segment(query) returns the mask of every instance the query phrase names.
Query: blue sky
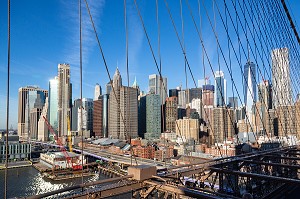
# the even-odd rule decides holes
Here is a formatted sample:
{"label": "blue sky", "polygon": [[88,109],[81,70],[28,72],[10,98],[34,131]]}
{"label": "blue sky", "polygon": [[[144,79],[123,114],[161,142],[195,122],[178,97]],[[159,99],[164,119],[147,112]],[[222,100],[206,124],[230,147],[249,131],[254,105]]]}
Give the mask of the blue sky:
{"label": "blue sky", "polygon": [[[18,88],[30,85],[37,85],[44,89],[48,89],[48,81],[57,74],[57,63],[71,63],[71,81],[73,85],[73,99],[79,98],[79,31],[78,4],[76,0],[71,1],[53,0],[35,0],[23,1],[11,0],[11,71],[10,104],[10,125],[17,129],[18,95]],[[123,80],[123,84],[127,86],[126,71],[124,13],[123,0],[99,0],[95,1],[88,0],[91,9],[109,69],[112,76],[118,64]],[[135,75],[142,90],[147,91],[148,87],[148,75],[158,73],[134,4],[132,0],[127,0],[127,12],[129,43],[129,61],[130,85],[134,82]],[[184,59],[165,5],[163,1],[159,1],[159,13],[161,28],[161,41],[162,75],[168,78],[168,89],[178,87],[181,83],[185,89]],[[83,96],[93,98],[94,86],[98,82],[104,91],[108,78],[86,10],[83,3]],[[185,42],[187,56],[191,69],[196,80],[204,78],[202,62],[201,44],[184,0],[183,1],[183,10]],[[7,1],[0,1],[0,76],[1,80],[0,93],[0,128],[5,128],[6,118],[7,35]],[[155,12],[155,0],[146,1],[137,0],[157,59],[157,28]],[[216,51],[216,41],[203,9],[203,39],[214,70],[218,70],[218,61]],[[179,1],[169,1],[169,5],[181,38],[181,26]],[[294,19],[299,25],[300,13],[300,2],[295,0],[289,0],[289,5],[292,10]],[[199,26],[199,18],[197,1],[190,1],[195,18]],[[241,75],[238,67],[233,69],[239,91],[242,92],[242,87],[239,79]],[[228,70],[224,67],[224,61],[220,60],[221,70],[225,71],[225,77],[229,80]],[[212,10],[212,4],[209,0],[206,4],[210,17],[213,17]],[[212,82],[213,76],[206,59],[206,71]],[[188,87],[194,87],[191,76],[188,74]],[[216,16],[217,26],[222,26],[220,17]],[[221,44],[227,45],[227,43],[220,39]],[[234,45],[238,45],[237,40],[233,39]],[[242,63],[246,63],[246,58],[242,58]],[[241,41],[246,41],[245,37],[241,37]],[[237,65],[237,61],[233,61],[232,65]],[[228,89],[232,86],[228,83]],[[228,96],[232,95],[229,90]]]}

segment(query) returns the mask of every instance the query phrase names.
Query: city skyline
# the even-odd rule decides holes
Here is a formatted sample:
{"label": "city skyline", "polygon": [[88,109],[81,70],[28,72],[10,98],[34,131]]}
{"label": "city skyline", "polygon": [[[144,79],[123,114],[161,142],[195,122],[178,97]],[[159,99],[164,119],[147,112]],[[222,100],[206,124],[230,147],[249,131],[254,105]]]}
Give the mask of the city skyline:
{"label": "city skyline", "polygon": [[[17,127],[17,89],[29,85],[37,85],[41,88],[47,89],[49,80],[55,76],[58,63],[69,63],[72,76],[73,90],[72,101],[79,97],[79,53],[78,28],[77,3],[73,2],[68,4],[57,1],[36,2],[35,6],[30,6],[24,2],[12,3],[11,8],[16,16],[12,16],[12,24],[11,37],[12,41],[11,82],[10,97],[11,101],[9,126]],[[107,1],[89,2],[96,23],[96,27],[102,41],[109,66],[109,70],[112,75],[115,67],[119,66],[121,74],[125,77],[126,72],[125,55],[125,40],[123,16],[123,3],[117,4]],[[133,2],[128,1],[127,5],[128,13],[129,37],[129,68],[130,86],[136,75],[141,90],[147,91],[148,83],[147,78],[149,74],[158,74],[153,60]],[[167,12],[164,3],[159,2],[161,24],[166,24],[161,27],[162,75],[168,78],[168,88],[175,88],[184,82],[184,60]],[[103,62],[99,58],[99,54],[91,27],[84,5],[82,5],[83,9],[84,38],[83,81],[83,95],[88,98],[93,98],[94,87],[97,82],[103,87],[109,81],[103,66]],[[210,72],[202,73],[201,46],[192,22],[188,17],[187,8],[184,4],[185,38],[187,50],[187,58],[197,79],[203,79],[208,76],[214,77]],[[147,23],[149,33],[152,39],[152,43],[157,51],[156,40],[157,29],[150,30],[149,26],[157,27],[155,21],[148,21],[155,16],[155,2],[138,2],[144,18]],[[0,106],[1,116],[0,128],[5,128],[5,117],[6,91],[4,86],[0,88],[2,94],[0,99],[2,106]],[[0,50],[0,64],[1,78],[6,80],[6,48],[3,44]],[[205,45],[215,41],[208,24],[208,20],[203,20],[203,33],[206,39]],[[215,53],[217,47],[209,47],[209,57],[213,57],[213,67],[216,72],[219,65]],[[1,24],[7,24],[7,9],[4,2],[0,2],[1,12]],[[0,32],[1,43],[6,43],[6,36],[5,25]],[[293,11],[300,7],[299,2],[290,2]],[[177,13],[179,4],[170,5],[172,12]],[[188,88],[194,87],[193,82],[189,77],[188,82]],[[225,72],[225,77],[229,77],[227,69],[220,68]],[[194,3],[194,12],[197,13],[197,3]],[[207,3],[208,10],[212,8],[212,3]],[[49,13],[43,11],[53,8],[53,12]],[[25,20],[20,22],[16,21],[17,17]],[[180,23],[180,18],[176,15],[176,21]],[[300,13],[294,12],[296,19]],[[221,20],[217,17],[217,23],[221,24]],[[17,35],[18,31],[24,34]],[[224,66],[222,59],[220,65]],[[114,28],[110,26],[114,22]],[[247,41],[243,37],[241,41]],[[234,74],[239,75],[238,70]],[[232,96],[229,92],[226,96]],[[238,88],[240,93],[242,88]],[[246,61],[246,57],[242,60]]]}

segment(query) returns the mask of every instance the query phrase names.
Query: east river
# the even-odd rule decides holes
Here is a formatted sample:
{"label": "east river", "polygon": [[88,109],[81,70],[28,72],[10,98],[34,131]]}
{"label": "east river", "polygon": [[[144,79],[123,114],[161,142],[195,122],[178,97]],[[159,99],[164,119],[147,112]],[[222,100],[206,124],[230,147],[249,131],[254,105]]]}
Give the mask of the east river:
{"label": "east river", "polygon": [[[7,194],[8,198],[21,197],[36,195],[59,189],[78,184],[81,184],[81,178],[59,181],[53,181],[42,177],[42,175],[35,168],[31,167],[24,167],[22,168],[8,169],[8,185]],[[0,198],[4,198],[5,180],[5,171],[0,169]],[[101,174],[96,174],[96,175],[84,178],[84,182],[90,182],[98,180],[107,179],[107,177]],[[124,199],[127,198],[131,198],[129,193],[121,196],[113,198],[120,198]]]}

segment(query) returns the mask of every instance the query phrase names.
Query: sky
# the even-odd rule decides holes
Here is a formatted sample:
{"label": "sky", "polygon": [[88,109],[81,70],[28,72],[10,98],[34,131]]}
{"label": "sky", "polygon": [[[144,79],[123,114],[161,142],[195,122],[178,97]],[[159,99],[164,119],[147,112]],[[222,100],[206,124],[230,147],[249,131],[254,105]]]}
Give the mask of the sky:
{"label": "sky", "polygon": [[[79,17],[78,1],[74,0],[65,1],[61,0],[35,0],[21,1],[11,0],[11,49],[9,126],[17,127],[18,101],[18,88],[30,85],[36,85],[43,89],[48,89],[49,80],[57,76],[57,64],[62,63],[69,63],[71,67],[71,81],[73,85],[73,100],[80,97],[79,48]],[[91,11],[103,50],[111,78],[118,66],[123,80],[123,85],[127,85],[126,60],[126,43],[124,17],[124,0],[88,0]],[[135,77],[141,89],[147,93],[148,87],[148,75],[158,73],[155,62],[152,56],[145,33],[133,0],[127,0],[126,4],[128,35],[128,43],[129,83],[133,84]],[[162,70],[162,75],[168,78],[168,89],[174,88],[181,85],[186,88],[184,56],[173,27],[164,1],[159,1],[160,43]],[[109,80],[99,49],[95,36],[84,2],[82,0],[82,27],[83,49],[83,97],[93,98],[95,85],[99,82],[105,94],[105,85]],[[202,46],[185,1],[183,1],[184,42],[188,61],[195,80],[202,79],[207,75],[213,83],[213,74],[210,69],[208,59],[204,60],[206,67],[202,65]],[[6,128],[7,66],[7,1],[0,1],[0,77],[1,81],[0,92],[0,128]],[[159,63],[158,48],[158,30],[156,20],[156,11],[155,0],[137,0],[138,5],[156,58]],[[230,79],[224,60],[218,61],[217,50],[216,40],[208,19],[202,6],[202,30],[204,44],[213,69],[215,71],[219,69],[225,71],[225,78]],[[180,11],[180,1],[169,1],[169,5],[180,39],[182,38]],[[300,17],[300,2],[296,0],[288,0],[288,5],[294,21],[299,25]],[[242,92],[239,63],[233,60],[233,75],[236,79],[238,92]],[[198,27],[200,26],[200,20],[197,1],[189,1]],[[222,39],[222,20],[216,13],[216,25],[218,30],[221,45],[226,46],[227,42]],[[213,20],[212,1],[205,1],[205,5],[209,15]],[[232,29],[230,32],[234,46],[238,45],[238,41]],[[188,74],[188,87],[194,87],[192,76]],[[245,36],[241,36],[241,43],[246,41]],[[247,58],[242,58],[241,63],[245,63]],[[229,90],[227,96],[233,95]],[[228,49],[224,53],[228,55]]]}

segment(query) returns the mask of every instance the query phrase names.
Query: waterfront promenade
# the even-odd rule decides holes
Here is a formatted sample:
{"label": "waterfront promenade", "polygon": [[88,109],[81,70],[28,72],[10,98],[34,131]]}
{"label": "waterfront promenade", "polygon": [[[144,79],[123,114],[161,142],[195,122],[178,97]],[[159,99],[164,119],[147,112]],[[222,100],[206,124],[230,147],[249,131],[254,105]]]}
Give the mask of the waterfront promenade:
{"label": "waterfront promenade", "polygon": [[[8,167],[9,169],[14,168],[18,168],[32,166],[32,162],[27,160],[25,161],[18,161],[8,162]],[[5,169],[5,163],[0,163],[0,170]]]}

